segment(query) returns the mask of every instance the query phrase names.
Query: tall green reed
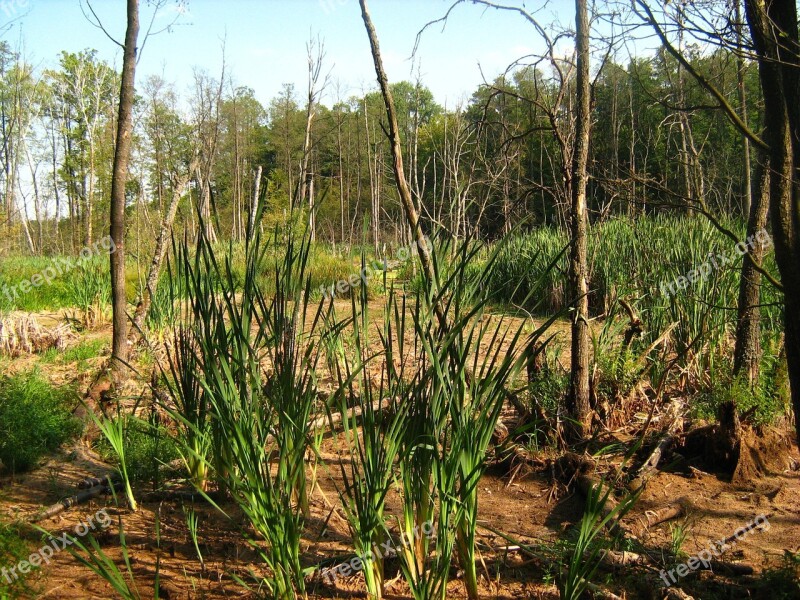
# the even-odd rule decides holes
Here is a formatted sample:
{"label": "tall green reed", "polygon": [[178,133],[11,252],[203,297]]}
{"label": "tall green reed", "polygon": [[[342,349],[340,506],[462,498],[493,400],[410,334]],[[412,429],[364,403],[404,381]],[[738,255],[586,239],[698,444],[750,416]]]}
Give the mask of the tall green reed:
{"label": "tall green reed", "polygon": [[[266,546],[255,539],[250,540],[268,568],[263,584],[273,598],[305,597],[304,571],[300,557],[300,539],[308,509],[305,457],[310,441],[309,422],[316,409],[316,371],[321,353],[317,331],[321,323],[323,305],[310,307],[310,285],[306,274],[310,243],[307,235],[298,240],[294,238],[263,240],[259,231],[245,246],[244,273],[235,266],[232,249],[220,260],[201,232],[194,249],[184,239],[182,252],[187,288],[190,343],[182,346],[183,357],[178,359],[176,393],[182,397],[176,409],[186,429],[185,450],[214,475],[220,488],[228,492]],[[268,264],[265,258],[268,247],[284,249],[282,259],[271,264],[273,296],[266,297],[260,279]],[[191,444],[194,439],[206,442],[206,422],[210,430],[210,452],[199,451]],[[188,368],[184,383],[180,379],[182,370]],[[196,363],[187,356],[196,352]],[[207,417],[200,416],[201,408],[207,411]]]}

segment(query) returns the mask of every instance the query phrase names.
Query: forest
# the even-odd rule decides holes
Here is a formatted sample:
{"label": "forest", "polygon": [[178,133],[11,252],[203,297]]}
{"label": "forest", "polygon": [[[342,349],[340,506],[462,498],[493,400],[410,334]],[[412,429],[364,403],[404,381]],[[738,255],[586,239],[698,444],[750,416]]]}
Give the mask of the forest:
{"label": "forest", "polygon": [[483,81],[459,102],[438,100],[418,65],[410,78],[390,80],[385,66],[396,51],[384,10],[417,23],[402,1],[330,0],[273,3],[347,20],[349,34],[369,42],[370,85],[358,91],[338,79],[325,38],[315,32],[280,52],[301,57],[308,70],[268,99],[237,80],[222,48],[219,72],[196,65],[185,86],[140,68],[151,38],[170,36],[195,3],[190,0],[125,0],[124,22],[110,23],[97,0],[62,1],[103,34],[104,46],[33,60],[14,32],[34,0],[5,0],[0,9],[0,598],[407,598],[800,599],[800,167],[800,25],[797,0],[557,1],[447,0],[418,25],[411,64],[421,43],[463,19],[498,13],[520,21],[537,46],[498,72],[481,71]]}

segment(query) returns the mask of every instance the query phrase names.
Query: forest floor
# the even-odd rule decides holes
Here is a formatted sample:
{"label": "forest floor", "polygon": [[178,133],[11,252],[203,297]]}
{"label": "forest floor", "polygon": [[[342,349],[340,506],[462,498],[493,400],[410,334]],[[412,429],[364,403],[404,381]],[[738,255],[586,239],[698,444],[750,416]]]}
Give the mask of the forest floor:
{"label": "forest floor", "polygon": [[[722,570],[696,570],[675,583],[694,598],[800,598],[800,585],[784,582],[798,573],[786,562],[800,551],[800,453],[789,430],[770,433],[777,442],[765,450],[771,459],[758,478],[733,484],[728,476],[714,474],[707,464],[673,460],[653,477],[625,521],[635,524],[660,507],[678,504],[685,510],[682,517],[646,529],[638,540],[652,554],[667,554],[678,545],[684,562],[763,515],[769,522],[728,549],[718,560],[753,567],[753,575],[733,575]],[[233,504],[221,503],[230,520],[205,503],[159,498],[143,483],[134,488],[141,505],[136,513],[116,506],[111,496],[101,496],[38,524],[58,537],[105,509],[114,523],[96,536],[105,552],[121,566],[123,555],[119,534],[122,525],[136,583],[142,597],[153,597],[154,583],[158,578],[161,598],[258,598],[257,590],[247,590],[234,580],[235,576],[251,583],[262,568],[256,554],[239,532],[243,519]],[[547,448],[533,454],[536,459],[519,471],[496,464],[479,483],[481,598],[559,598],[554,578],[560,570],[566,542],[584,510],[585,499],[553,480],[552,467],[557,451]],[[81,441],[78,447],[51,455],[34,471],[0,479],[0,522],[26,521],[47,506],[75,493],[78,481],[114,470]],[[303,540],[304,564],[317,564],[323,559],[351,554],[348,528],[338,504],[337,485],[341,483],[338,466],[344,451],[340,436],[328,435],[323,441]],[[30,598],[104,599],[115,596],[111,587],[65,550],[54,554],[48,565],[25,576]],[[653,580],[653,573],[634,565],[613,571],[601,571],[593,577],[622,598],[663,598],[669,591]],[[105,359],[101,356],[80,363],[44,366],[51,381],[85,390]],[[365,598],[362,578],[356,574],[327,581],[319,577],[308,580],[310,598]],[[387,560],[386,598],[410,598],[396,559]],[[199,516],[199,550],[204,558],[201,564],[187,527],[185,511],[191,507]],[[39,360],[34,355],[3,362],[5,373],[33,368]],[[466,598],[464,587],[454,569],[446,597]],[[103,325],[74,341],[110,340],[110,328]],[[598,460],[598,470],[620,469],[621,457],[610,454]],[[630,439],[610,432],[603,444],[629,444]],[[389,515],[399,515],[399,498],[393,493],[388,500]],[[26,533],[33,552],[43,543],[41,533]],[[133,395],[147,389],[146,377],[132,383]],[[39,314],[40,321],[60,321],[60,314]],[[513,426],[514,410],[509,408],[502,417]],[[566,335],[568,323],[558,323],[555,328]],[[380,304],[375,304],[374,317],[380,316]]]}

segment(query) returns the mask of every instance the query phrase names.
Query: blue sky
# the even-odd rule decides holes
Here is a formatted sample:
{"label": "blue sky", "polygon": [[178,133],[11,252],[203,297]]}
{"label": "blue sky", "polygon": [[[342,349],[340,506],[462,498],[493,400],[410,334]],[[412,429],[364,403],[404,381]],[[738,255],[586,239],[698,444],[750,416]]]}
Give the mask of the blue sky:
{"label": "blue sky", "polygon": [[[257,97],[265,106],[280,90],[283,83],[294,83],[300,96],[306,86],[306,43],[311,34],[320,36],[325,44],[332,83],[323,102],[330,105],[336,98],[335,82],[340,82],[341,96],[360,95],[362,90],[375,88],[374,70],[357,0],[189,0],[185,13],[181,13],[173,29],[148,39],[136,73],[138,82],[151,74],[162,74],[185,97],[196,66],[218,77],[225,45],[226,72],[233,77],[234,84],[254,88]],[[505,68],[509,62],[540,48],[534,29],[518,15],[463,4],[454,11],[444,31],[440,25],[427,29],[417,54],[423,83],[432,90],[438,102],[452,106],[468,97],[482,80],[480,68],[489,80]],[[21,46],[28,61],[40,67],[56,67],[59,52],[95,48],[101,58],[119,67],[122,51],[84,17],[79,0],[0,0],[0,25],[15,20],[2,37],[13,46]],[[391,81],[411,78],[411,55],[417,31],[427,22],[443,16],[452,0],[371,0],[370,9],[380,40],[385,65]],[[92,5],[111,34],[118,40],[124,39],[125,0],[92,0]],[[538,14],[543,21],[571,22],[574,3],[568,0],[554,0]],[[160,29],[175,18],[177,4],[170,4],[156,19],[154,29]],[[142,27],[147,27],[152,10],[142,1]],[[529,10],[537,5],[528,0]]]}

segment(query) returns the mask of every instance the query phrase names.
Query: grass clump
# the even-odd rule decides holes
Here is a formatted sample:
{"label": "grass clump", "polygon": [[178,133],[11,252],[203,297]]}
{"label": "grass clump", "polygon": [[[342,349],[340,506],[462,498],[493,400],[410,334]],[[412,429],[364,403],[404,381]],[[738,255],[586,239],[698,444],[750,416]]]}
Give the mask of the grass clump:
{"label": "grass clump", "polygon": [[71,413],[77,401],[74,391],[69,388],[56,388],[37,371],[0,378],[0,461],[7,471],[18,472],[32,468],[45,453],[52,451],[79,433],[80,425]]}
{"label": "grass clump", "polygon": [[[0,565],[9,568],[28,558],[32,549],[31,544],[23,537],[18,524],[4,522],[0,521]],[[16,579],[9,575],[10,583],[6,577],[0,577],[0,599],[4,600],[9,599],[32,597],[36,595],[30,584],[24,576]]]}
{"label": "grass clump", "polygon": [[49,364],[68,364],[74,362],[78,362],[78,370],[83,370],[88,360],[102,356],[106,345],[106,340],[102,339],[95,339],[91,340],[86,340],[63,351],[61,351],[56,348],[50,348],[42,354],[40,359],[42,363]]}

